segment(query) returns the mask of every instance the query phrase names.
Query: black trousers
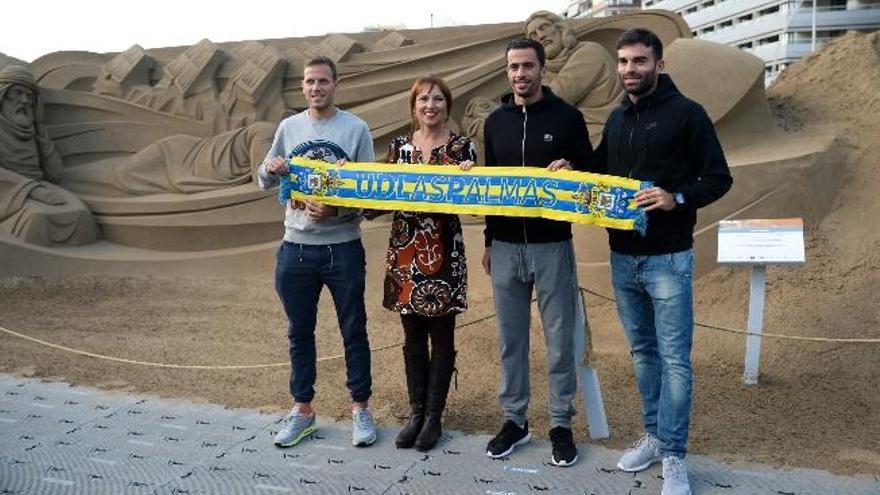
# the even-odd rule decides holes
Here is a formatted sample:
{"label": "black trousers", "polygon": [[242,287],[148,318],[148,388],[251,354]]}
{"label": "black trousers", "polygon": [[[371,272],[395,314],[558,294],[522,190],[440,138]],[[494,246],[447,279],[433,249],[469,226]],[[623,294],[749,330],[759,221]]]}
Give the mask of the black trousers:
{"label": "black trousers", "polygon": [[431,342],[431,354],[436,353],[440,355],[455,353],[454,333],[456,314],[451,313],[437,317],[431,317],[407,314],[401,314],[401,320],[405,336],[405,345],[410,349],[427,349],[429,337]]}

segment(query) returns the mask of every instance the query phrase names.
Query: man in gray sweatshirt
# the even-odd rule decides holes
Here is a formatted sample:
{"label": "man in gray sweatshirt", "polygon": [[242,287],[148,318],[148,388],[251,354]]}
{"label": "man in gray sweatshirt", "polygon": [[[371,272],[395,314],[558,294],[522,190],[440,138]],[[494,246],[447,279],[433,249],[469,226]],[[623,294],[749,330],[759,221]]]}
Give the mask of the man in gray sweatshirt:
{"label": "man in gray sweatshirt", "polygon": [[[289,201],[286,208],[284,240],[278,251],[275,278],[276,289],[289,320],[288,333],[291,364],[290,391],[294,401],[292,411],[273,442],[284,448],[295,445],[315,431],[315,414],[311,404],[315,394],[316,366],[315,330],[319,297],[323,286],[327,286],[333,298],[344,345],[348,388],[352,398],[353,446],[367,446],[376,441],[376,429],[367,405],[371,390],[370,352],[367,334],[364,298],[366,265],[359,224],[361,219],[359,210],[325,205],[313,201],[299,202]],[[282,176],[288,173],[287,157],[299,156],[331,162],[345,161],[370,162],[374,160],[373,142],[366,122],[334,106],[334,93],[337,86],[336,66],[329,58],[317,57],[306,63],[302,86],[309,110],[285,119],[278,126],[272,146],[258,171],[259,187],[264,190],[278,185]]]}

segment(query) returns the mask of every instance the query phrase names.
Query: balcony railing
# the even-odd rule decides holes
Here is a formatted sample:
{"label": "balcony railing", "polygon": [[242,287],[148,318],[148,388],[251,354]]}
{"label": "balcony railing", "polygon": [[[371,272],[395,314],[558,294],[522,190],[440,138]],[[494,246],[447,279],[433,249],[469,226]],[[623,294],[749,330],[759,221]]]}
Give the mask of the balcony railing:
{"label": "balcony railing", "polygon": [[702,1],[688,0],[661,0],[650,6],[649,9],[663,9],[667,10],[676,11],[694,4],[702,3]]}
{"label": "balcony railing", "polygon": [[[811,42],[787,43],[776,42],[753,47],[744,50],[762,59],[766,63],[787,62],[799,59],[811,53]],[[817,49],[828,40],[823,40],[817,40]]]}
{"label": "balcony railing", "polygon": [[708,25],[713,25],[725,20],[730,19],[736,20],[739,16],[780,5],[780,0],[729,0],[710,7],[700,9],[696,12],[684,15],[686,21],[692,30],[697,30]]}
{"label": "balcony railing", "polygon": [[[880,4],[864,4],[848,9],[837,6],[829,7],[816,7],[816,25],[823,30],[866,29],[880,27]],[[812,23],[812,6],[806,2],[802,2],[801,6],[793,15],[789,24],[789,29],[811,29]]]}
{"label": "balcony railing", "polygon": [[738,44],[744,41],[753,40],[764,37],[783,32],[786,25],[786,15],[782,12],[775,13],[756,18],[747,22],[736,24],[707,33],[697,35],[702,39],[719,43],[728,44]]}

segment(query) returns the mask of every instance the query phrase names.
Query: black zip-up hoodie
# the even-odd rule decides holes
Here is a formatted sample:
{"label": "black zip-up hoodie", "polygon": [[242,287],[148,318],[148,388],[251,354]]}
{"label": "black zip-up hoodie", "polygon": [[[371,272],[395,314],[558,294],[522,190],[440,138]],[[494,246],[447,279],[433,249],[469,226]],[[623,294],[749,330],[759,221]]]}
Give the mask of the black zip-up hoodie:
{"label": "black zip-up hoodie", "polygon": [[[485,165],[490,166],[525,166],[545,169],[552,161],[563,158],[569,161],[575,170],[585,170],[596,165],[584,118],[579,110],[558,97],[546,86],[542,86],[543,98],[525,107],[514,103],[513,94],[503,96],[501,106],[490,114],[484,125],[485,148]],[[545,219],[497,216],[486,216],[485,245],[489,247],[494,239],[511,243],[542,243],[563,241],[572,238],[570,223]]]}
{"label": "black zip-up hoodie", "polygon": [[605,124],[602,142],[596,152],[602,172],[618,176],[653,181],[654,185],[678,196],[685,201],[669,211],[655,210],[648,213],[648,228],[644,238],[633,231],[608,229],[610,246],[614,252],[632,255],[652,255],[679,252],[692,247],[698,208],[708,205],[720,198],[731,188],[732,180],[724,154],[712,123],[702,106],[681,94],[667,74],[660,74],[656,90],[635,104],[625,95],[622,105],[612,112]]}

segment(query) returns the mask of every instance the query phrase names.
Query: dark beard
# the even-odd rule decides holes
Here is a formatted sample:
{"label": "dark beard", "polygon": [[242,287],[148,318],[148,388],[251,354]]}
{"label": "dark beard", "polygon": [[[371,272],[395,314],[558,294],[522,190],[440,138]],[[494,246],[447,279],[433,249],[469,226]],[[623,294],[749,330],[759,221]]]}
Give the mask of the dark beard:
{"label": "dark beard", "polygon": [[532,96],[536,93],[537,90],[538,89],[530,84],[527,89],[521,91],[514,88],[513,92],[519,96],[524,98],[528,98]]}
{"label": "dark beard", "polygon": [[649,92],[653,87],[657,79],[656,71],[649,75],[645,75],[636,88],[630,89],[626,89],[627,93],[634,96],[641,96]]}

